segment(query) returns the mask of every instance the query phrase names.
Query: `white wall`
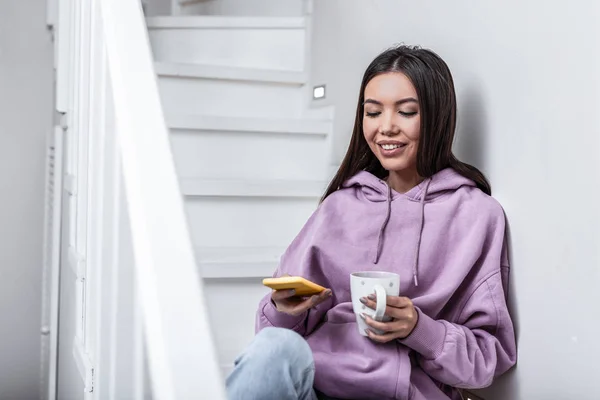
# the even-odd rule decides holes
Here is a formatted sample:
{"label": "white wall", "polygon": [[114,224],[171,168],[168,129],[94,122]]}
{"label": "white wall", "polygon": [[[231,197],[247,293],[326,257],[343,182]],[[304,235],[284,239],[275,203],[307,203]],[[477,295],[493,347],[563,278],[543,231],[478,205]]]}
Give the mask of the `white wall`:
{"label": "white wall", "polygon": [[303,6],[304,0],[203,0],[195,4],[191,4],[183,7],[183,13],[188,14],[215,15],[257,16],[266,16],[297,17],[303,15]]}
{"label": "white wall", "polygon": [[529,399],[595,398],[599,395],[597,361],[600,356],[598,309],[600,302],[600,256],[597,245],[600,240],[600,161],[598,58],[600,29],[595,22],[600,14],[593,1],[557,2],[525,2],[513,0],[501,2],[476,2],[459,0],[450,2],[413,2],[393,0],[330,0],[315,2],[315,21],[312,84],[327,84],[329,98],[312,104],[334,104],[336,108],[335,158],[339,161],[344,154],[352,126],[360,82],[365,68],[379,51],[398,41],[433,48],[448,62],[455,77],[460,109],[457,151],[460,156],[482,168],[491,180],[495,194],[507,211],[512,236],[512,299],[518,331],[520,356],[518,368],[486,393],[486,399]]}
{"label": "white wall", "polygon": [[52,43],[45,25],[45,0],[30,0],[26,1],[0,1],[0,232],[0,399],[39,399],[41,294],[42,246],[44,198],[45,137],[52,126],[52,97],[53,89],[52,66]]}

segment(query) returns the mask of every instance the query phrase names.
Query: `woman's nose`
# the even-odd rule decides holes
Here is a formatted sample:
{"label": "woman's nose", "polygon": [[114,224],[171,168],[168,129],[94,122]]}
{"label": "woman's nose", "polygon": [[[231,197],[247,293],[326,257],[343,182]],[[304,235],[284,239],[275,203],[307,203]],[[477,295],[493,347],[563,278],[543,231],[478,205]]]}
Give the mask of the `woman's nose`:
{"label": "woman's nose", "polygon": [[390,114],[392,113],[383,113],[381,120],[380,118],[381,123],[380,130],[381,133],[387,136],[394,135],[396,130],[394,127],[393,115]]}

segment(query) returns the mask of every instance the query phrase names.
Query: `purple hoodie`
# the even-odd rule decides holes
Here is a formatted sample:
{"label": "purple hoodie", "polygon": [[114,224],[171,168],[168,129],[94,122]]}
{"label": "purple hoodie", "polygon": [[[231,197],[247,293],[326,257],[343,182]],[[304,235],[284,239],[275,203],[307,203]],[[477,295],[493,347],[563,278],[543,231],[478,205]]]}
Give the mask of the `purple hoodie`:
{"label": "purple hoodie", "polygon": [[[289,328],[305,337],[313,352],[315,363],[315,388],[329,396],[348,399],[437,399],[460,398],[454,388],[480,388],[490,385],[493,379],[516,363],[516,347],[513,326],[506,304],[509,267],[505,239],[505,217],[501,206],[491,197],[479,190],[473,182],[448,167],[404,194],[396,193],[382,180],[367,172],[360,172],[321,204],[286,251],[274,276],[286,274],[303,277],[333,290],[333,297],[298,317],[278,312],[267,295],[260,303],[257,318],[257,330],[270,326]],[[419,314],[417,326],[406,339],[380,344],[358,334],[350,296],[350,273],[365,270],[384,270],[398,273],[401,278],[400,295],[411,298]]]}

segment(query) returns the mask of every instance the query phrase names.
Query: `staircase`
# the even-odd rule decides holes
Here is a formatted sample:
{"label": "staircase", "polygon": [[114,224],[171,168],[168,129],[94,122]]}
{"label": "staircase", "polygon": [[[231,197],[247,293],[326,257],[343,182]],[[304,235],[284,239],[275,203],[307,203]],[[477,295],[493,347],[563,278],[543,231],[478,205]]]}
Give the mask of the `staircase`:
{"label": "staircase", "polygon": [[281,255],[314,210],[327,184],[331,152],[332,112],[330,108],[310,109],[309,104],[312,90],[306,86],[310,48],[310,15],[300,17],[180,16],[149,17],[147,22],[163,106],[171,137],[171,144],[185,202],[189,226],[204,284],[211,325],[223,374],[228,374],[235,358],[253,337],[255,313],[258,301],[268,290],[261,285],[262,278],[272,275]]}

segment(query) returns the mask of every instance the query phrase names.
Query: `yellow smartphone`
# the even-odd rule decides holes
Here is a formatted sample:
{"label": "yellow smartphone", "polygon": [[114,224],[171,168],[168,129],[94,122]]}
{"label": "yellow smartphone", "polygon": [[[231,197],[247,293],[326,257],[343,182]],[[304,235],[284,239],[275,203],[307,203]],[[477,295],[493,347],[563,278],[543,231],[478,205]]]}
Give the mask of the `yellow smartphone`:
{"label": "yellow smartphone", "polygon": [[304,278],[295,276],[286,276],[284,277],[263,279],[263,285],[275,290],[284,290],[295,289],[298,296],[307,296],[320,293],[325,290],[325,288]]}

